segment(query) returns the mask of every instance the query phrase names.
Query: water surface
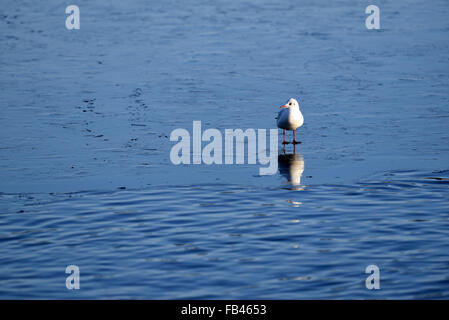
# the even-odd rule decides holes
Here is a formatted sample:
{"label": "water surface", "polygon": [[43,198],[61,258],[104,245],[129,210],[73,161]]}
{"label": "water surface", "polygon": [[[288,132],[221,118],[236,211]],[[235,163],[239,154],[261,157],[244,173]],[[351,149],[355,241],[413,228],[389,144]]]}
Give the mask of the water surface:
{"label": "water surface", "polygon": [[[321,5],[311,1],[142,1],[78,1],[81,12],[81,30],[65,30],[65,6],[57,1],[17,3],[7,0],[0,15],[0,223],[0,298],[206,298],[274,298],[278,299],[327,298],[449,298],[448,216],[449,110],[448,5],[446,1],[377,2],[381,10],[381,30],[365,29],[365,1],[338,1]],[[173,165],[170,160],[170,133],[178,127],[191,131],[193,120],[202,120],[203,129],[274,128],[279,106],[292,96],[299,100],[306,124],[296,133],[302,144],[279,149],[279,171],[273,176],[259,176],[259,165]],[[81,290],[71,292],[65,288],[65,267],[71,263],[81,267]],[[365,266],[376,263],[381,271],[381,291],[365,289]]]}

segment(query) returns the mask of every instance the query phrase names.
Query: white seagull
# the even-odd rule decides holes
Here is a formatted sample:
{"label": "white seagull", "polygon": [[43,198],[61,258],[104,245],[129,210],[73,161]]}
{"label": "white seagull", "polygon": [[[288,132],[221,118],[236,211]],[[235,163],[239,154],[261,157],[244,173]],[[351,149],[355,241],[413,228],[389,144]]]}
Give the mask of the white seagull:
{"label": "white seagull", "polygon": [[278,128],[283,129],[283,144],[287,144],[290,142],[285,142],[285,130],[293,130],[293,144],[301,143],[295,140],[295,130],[303,125],[304,119],[302,114],[299,108],[299,103],[294,98],[290,98],[286,104],[281,106],[281,109],[278,115],[277,120],[277,124]]}

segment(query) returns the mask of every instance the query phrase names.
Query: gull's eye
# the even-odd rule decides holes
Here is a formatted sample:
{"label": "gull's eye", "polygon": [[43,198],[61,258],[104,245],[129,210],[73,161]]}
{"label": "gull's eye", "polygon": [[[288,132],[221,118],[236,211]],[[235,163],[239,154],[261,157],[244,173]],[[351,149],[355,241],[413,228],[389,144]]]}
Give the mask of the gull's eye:
{"label": "gull's eye", "polygon": [[290,101],[289,105],[293,104],[291,103]]}

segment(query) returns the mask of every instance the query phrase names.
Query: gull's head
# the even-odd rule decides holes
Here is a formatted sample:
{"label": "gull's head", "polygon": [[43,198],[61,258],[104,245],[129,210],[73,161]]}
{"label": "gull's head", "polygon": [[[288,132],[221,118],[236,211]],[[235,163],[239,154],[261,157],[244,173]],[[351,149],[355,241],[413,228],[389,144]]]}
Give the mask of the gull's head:
{"label": "gull's head", "polygon": [[288,100],[285,104],[280,107],[281,108],[299,108],[299,104],[296,99],[292,98]]}

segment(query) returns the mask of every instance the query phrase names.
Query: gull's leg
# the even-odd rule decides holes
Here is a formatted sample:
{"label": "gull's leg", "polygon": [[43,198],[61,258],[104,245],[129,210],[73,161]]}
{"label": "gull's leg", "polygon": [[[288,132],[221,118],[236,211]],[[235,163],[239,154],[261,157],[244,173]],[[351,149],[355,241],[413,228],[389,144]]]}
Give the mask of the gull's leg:
{"label": "gull's leg", "polygon": [[293,130],[293,144],[297,144],[302,143],[300,141],[296,141],[295,138],[295,130]]}
{"label": "gull's leg", "polygon": [[285,141],[285,129],[283,129],[283,140],[282,144],[284,144],[284,145],[288,143]]}

